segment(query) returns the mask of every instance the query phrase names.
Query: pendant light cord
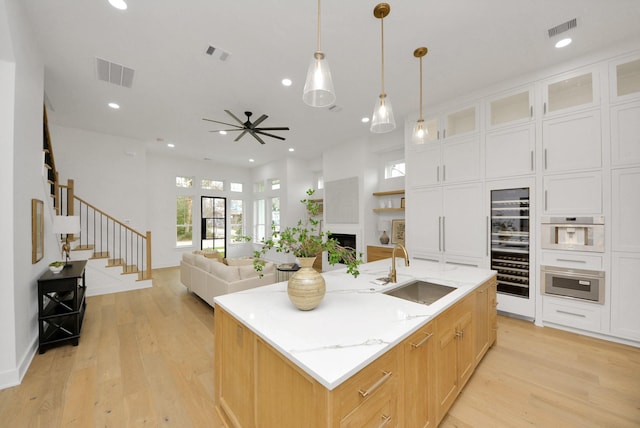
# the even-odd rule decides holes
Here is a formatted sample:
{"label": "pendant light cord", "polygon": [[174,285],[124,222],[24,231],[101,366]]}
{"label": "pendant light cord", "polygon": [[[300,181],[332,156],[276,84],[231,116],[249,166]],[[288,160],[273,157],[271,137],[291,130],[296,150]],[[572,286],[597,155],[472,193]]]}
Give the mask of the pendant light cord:
{"label": "pendant light cord", "polygon": [[320,11],[320,0],[318,0],[318,6],[317,25],[317,40],[318,38],[317,45],[317,51],[319,52],[321,51],[320,40],[321,35],[320,33],[321,29],[320,31],[321,24],[320,19],[321,12]]}
{"label": "pendant light cord", "polygon": [[422,79],[422,71],[423,73],[422,66],[422,61],[423,57],[422,56],[418,59],[420,59],[420,94],[419,101],[420,99],[420,104],[419,108],[420,114],[419,120],[423,120],[423,114],[422,110],[423,100],[422,96],[423,92]]}
{"label": "pendant light cord", "polygon": [[384,17],[381,17],[381,67],[382,94],[385,95],[384,80],[384,26],[383,21],[384,23]]}

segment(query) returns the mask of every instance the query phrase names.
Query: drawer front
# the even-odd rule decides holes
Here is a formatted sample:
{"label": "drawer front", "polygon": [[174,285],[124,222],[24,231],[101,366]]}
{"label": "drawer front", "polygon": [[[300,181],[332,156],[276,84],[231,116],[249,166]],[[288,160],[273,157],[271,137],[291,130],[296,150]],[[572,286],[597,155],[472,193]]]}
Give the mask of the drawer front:
{"label": "drawer front", "polygon": [[543,321],[548,322],[594,332],[600,332],[602,316],[600,306],[595,304],[582,304],[579,302],[573,302],[569,300],[552,298],[545,296],[543,298]]}
{"label": "drawer front", "polygon": [[388,394],[377,394],[376,396],[360,405],[340,421],[340,428],[367,428],[394,427],[398,426],[397,415],[394,409],[393,398]]}
{"label": "drawer front", "polygon": [[591,255],[579,254],[571,252],[543,251],[541,265],[562,267],[582,269],[593,270],[602,270],[603,263],[602,256],[598,255]]}
{"label": "drawer front", "polygon": [[397,350],[394,348],[370,364],[355,375],[346,381],[334,391],[334,399],[336,414],[340,420],[351,413],[355,409],[359,406],[368,401],[373,401],[380,396],[384,396],[391,397],[393,406],[395,407],[395,398],[398,394],[398,388],[399,368],[397,356]]}

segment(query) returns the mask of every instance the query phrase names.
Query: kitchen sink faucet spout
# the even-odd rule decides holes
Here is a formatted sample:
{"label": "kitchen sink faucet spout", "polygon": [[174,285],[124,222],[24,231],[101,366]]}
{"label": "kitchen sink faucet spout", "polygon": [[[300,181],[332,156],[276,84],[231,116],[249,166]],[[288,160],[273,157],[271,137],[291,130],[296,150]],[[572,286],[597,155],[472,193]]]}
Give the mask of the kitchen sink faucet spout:
{"label": "kitchen sink faucet spout", "polygon": [[409,258],[408,253],[404,245],[400,244],[396,244],[392,251],[392,263],[391,272],[389,276],[390,278],[390,282],[395,283],[397,282],[396,261],[396,250],[401,249],[404,255],[405,266],[409,267]]}

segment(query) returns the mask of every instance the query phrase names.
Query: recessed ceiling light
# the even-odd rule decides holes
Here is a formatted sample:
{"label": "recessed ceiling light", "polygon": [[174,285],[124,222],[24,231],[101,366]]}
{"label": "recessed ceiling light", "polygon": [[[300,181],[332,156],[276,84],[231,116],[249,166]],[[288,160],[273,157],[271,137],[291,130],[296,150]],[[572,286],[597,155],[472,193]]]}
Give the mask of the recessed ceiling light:
{"label": "recessed ceiling light", "polygon": [[361,120],[362,123],[368,123],[370,120],[370,118],[368,117],[363,117]]}
{"label": "recessed ceiling light", "polygon": [[251,158],[250,160],[249,158],[249,162],[254,162],[254,159]]}
{"label": "recessed ceiling light", "polygon": [[572,39],[570,38],[565,38],[560,40],[555,44],[556,49],[557,48],[562,48],[567,46],[572,43]]}
{"label": "recessed ceiling light", "polygon": [[287,86],[287,87],[292,85],[292,80],[288,78],[285,78],[281,80],[282,85]]}
{"label": "recessed ceiling light", "polygon": [[120,108],[119,104],[115,103],[116,102],[111,102],[107,104],[109,105],[108,106],[113,109],[118,109]]}
{"label": "recessed ceiling light", "polygon": [[123,0],[109,0],[109,3],[115,8],[121,10],[125,10],[127,9],[127,5],[125,1]]}
{"label": "recessed ceiling light", "polygon": [[288,150],[289,152],[293,152],[296,150],[293,148],[289,148]]}
{"label": "recessed ceiling light", "polygon": [[167,146],[167,147],[172,148],[176,147],[174,146],[176,145],[172,143],[168,143]]}
{"label": "recessed ceiling light", "polygon": [[219,134],[223,135],[227,135],[227,131],[222,130],[218,132],[220,133]]}

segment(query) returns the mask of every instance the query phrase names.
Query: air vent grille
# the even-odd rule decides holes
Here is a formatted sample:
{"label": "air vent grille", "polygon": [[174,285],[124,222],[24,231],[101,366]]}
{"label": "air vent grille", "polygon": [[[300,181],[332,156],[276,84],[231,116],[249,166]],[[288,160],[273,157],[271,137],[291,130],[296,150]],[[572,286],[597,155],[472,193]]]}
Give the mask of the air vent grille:
{"label": "air vent grille", "polygon": [[218,58],[221,61],[225,61],[229,58],[230,54],[230,53],[219,48],[209,45],[205,51],[206,56],[214,57]]}
{"label": "air vent grille", "polygon": [[96,65],[97,77],[99,80],[128,88],[132,87],[135,71],[131,68],[99,58],[96,58]]}
{"label": "air vent grille", "polygon": [[567,31],[577,27],[577,18],[572,19],[566,22],[556,26],[548,30],[549,38],[553,37]]}

